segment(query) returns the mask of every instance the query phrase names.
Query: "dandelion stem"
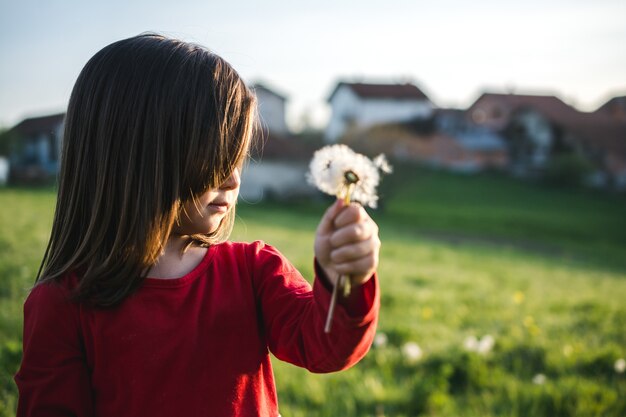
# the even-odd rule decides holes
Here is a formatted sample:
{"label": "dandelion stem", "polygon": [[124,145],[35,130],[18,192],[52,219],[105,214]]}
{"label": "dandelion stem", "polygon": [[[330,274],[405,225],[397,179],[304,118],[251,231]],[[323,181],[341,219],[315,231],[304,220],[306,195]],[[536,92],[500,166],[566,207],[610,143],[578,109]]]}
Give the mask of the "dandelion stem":
{"label": "dandelion stem", "polygon": [[[343,296],[348,297],[351,291],[351,281],[349,275],[341,275],[336,281],[334,285],[326,322],[324,332],[329,334],[332,326],[332,321],[339,291],[341,289]],[[345,185],[343,199],[345,206],[349,205],[351,201],[351,195],[358,178],[352,171],[348,171],[345,175],[346,184]]]}
{"label": "dandelion stem", "polygon": [[[345,176],[348,183],[346,189],[344,198],[344,202],[346,206],[350,204],[351,200],[351,196],[358,178],[352,171],[348,171]],[[343,296],[348,297],[351,291],[351,281],[350,277],[346,275],[342,275],[339,279],[339,284],[343,290]]]}
{"label": "dandelion stem", "polygon": [[331,297],[330,303],[324,330],[325,333],[330,333],[332,325],[332,321],[337,300],[337,295],[339,288],[339,279],[333,287],[333,291]]}

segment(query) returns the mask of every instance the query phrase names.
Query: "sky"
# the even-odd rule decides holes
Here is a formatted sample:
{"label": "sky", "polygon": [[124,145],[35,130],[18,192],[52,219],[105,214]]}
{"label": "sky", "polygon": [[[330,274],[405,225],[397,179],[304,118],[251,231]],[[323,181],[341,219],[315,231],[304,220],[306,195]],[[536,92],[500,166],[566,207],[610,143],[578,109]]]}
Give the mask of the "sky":
{"label": "sky", "polygon": [[147,31],[156,32],[204,45],[229,61],[248,83],[262,82],[288,97],[288,122],[293,129],[301,128],[305,120],[317,127],[323,127],[330,113],[327,99],[338,81],[387,82],[413,82],[439,107],[467,108],[484,91],[555,95],[583,111],[592,111],[613,96],[626,94],[626,0],[527,0],[523,1],[455,0],[424,1],[384,0],[292,2],[275,0],[253,1],[211,1],[112,0],[96,2],[85,0],[0,0],[0,127],[10,127],[24,118],[64,111],[75,80],[88,59],[109,43]]}

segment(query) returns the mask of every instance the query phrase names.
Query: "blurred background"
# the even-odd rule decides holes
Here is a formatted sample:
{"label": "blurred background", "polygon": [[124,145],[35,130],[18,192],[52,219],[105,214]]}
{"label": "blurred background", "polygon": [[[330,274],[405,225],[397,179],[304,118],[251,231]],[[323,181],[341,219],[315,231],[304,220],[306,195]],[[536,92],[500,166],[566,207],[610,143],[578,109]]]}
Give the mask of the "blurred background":
{"label": "blurred background", "polygon": [[37,272],[50,231],[65,109],[75,80],[87,60],[107,44],[148,30],[204,45],[228,60],[256,92],[264,129],[244,174],[234,240],[264,240],[278,247],[310,279],[312,275],[312,239],[319,218],[330,201],[305,182],[305,174],[313,151],[327,144],[344,143],[369,156],[385,153],[395,169],[380,186],[380,208],[370,213],[380,225],[383,244],[380,269],[382,302],[379,331],[369,355],[353,368],[340,374],[316,375],[274,360],[282,416],[626,416],[626,55],[625,1],[500,1],[321,1],[305,5],[278,2],[160,2],[0,1],[0,416],[14,416],[17,394],[12,378],[21,360],[22,305]]}

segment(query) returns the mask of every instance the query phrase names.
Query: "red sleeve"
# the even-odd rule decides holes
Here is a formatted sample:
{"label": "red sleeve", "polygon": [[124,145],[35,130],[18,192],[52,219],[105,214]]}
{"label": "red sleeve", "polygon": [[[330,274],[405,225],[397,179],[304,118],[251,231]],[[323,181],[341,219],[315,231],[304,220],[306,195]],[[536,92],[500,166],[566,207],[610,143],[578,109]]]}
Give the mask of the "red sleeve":
{"label": "red sleeve", "polygon": [[86,417],[94,415],[89,375],[81,340],[78,316],[78,306],[67,300],[68,290],[55,283],[38,284],[31,292],[24,305],[24,327],[22,363],[15,379],[19,392],[17,417],[53,416],[67,416]]}
{"label": "red sleeve", "polygon": [[331,293],[320,277],[316,276],[313,288],[301,275],[274,247],[260,243],[251,246],[255,249],[253,274],[256,295],[259,302],[269,348],[277,358],[308,369],[313,372],[332,372],[348,368],[359,361],[368,351],[375,333],[379,307],[378,279],[375,275],[366,283],[354,289],[354,294],[336,307],[332,330],[329,334],[324,333],[324,326],[331,297]]}

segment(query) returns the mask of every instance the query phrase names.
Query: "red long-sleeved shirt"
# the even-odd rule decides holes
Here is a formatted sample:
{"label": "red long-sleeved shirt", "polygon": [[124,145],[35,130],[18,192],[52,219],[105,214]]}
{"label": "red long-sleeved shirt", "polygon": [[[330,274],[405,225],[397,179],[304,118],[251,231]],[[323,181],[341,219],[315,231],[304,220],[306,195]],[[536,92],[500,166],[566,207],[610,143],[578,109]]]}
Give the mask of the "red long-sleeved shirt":
{"label": "red long-sleeved shirt", "polygon": [[18,416],[134,416],[278,416],[278,405],[268,349],[278,358],[316,372],[329,372],[348,368],[362,358],[368,350],[374,335],[379,305],[379,292],[376,276],[360,287],[336,309],[332,332],[326,335],[323,329],[330,298],[328,285],[317,268],[313,289],[292,265],[275,249],[260,242],[245,244],[228,242],[210,247],[200,264],[185,276],[175,279],[147,279],[139,290],[114,309],[95,309],[69,302],[67,298],[78,279],[70,275],[60,283],[37,285],[31,292],[24,306],[24,356],[15,380],[19,389]]}

